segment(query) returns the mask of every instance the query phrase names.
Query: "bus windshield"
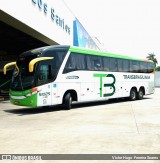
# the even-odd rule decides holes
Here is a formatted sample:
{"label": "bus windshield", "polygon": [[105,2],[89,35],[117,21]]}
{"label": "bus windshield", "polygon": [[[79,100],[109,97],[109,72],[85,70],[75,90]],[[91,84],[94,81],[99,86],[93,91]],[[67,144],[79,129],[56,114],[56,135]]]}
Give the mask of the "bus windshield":
{"label": "bus windshield", "polygon": [[[34,87],[37,86],[45,84],[55,80],[57,76],[59,70],[65,56],[67,52],[67,50],[59,50],[55,49],[57,50],[48,50],[41,53],[40,52],[34,53],[28,52],[24,55],[20,55],[16,63],[17,63],[17,68],[14,70],[11,82],[10,88],[13,90],[17,90],[17,91],[29,89]],[[43,60],[36,63],[35,63],[34,67],[33,72],[29,72],[29,63],[34,59],[39,57],[51,57],[54,59],[48,60]]]}
{"label": "bus windshield", "polygon": [[35,53],[34,55],[22,56],[19,57],[17,61],[17,65],[18,69],[15,67],[12,77],[11,84],[11,89],[16,90],[22,90],[33,87],[35,85],[34,81],[35,73],[35,69],[33,72],[29,72],[29,63],[32,59],[37,58],[37,56]]}

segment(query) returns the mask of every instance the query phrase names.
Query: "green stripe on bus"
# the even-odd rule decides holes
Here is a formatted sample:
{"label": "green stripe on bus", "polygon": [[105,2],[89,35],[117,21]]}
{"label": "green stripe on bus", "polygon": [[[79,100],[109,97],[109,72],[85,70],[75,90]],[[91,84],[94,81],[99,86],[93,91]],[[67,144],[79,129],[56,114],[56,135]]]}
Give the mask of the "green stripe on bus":
{"label": "green stripe on bus", "polygon": [[145,61],[142,59],[140,59],[127,56],[120,55],[111,53],[104,52],[88,49],[83,48],[72,46],[71,46],[69,50],[71,52],[79,53],[84,54],[93,55],[100,56],[109,57],[116,58],[125,59],[132,60],[141,61]]}

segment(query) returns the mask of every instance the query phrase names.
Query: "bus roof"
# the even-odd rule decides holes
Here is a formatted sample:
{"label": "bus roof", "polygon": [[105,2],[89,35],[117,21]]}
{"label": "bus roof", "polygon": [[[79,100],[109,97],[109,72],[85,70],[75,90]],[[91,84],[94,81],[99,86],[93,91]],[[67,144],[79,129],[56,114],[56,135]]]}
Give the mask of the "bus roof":
{"label": "bus roof", "polygon": [[141,59],[128,56],[121,55],[107,52],[97,51],[99,50],[88,49],[80,47],[75,46],[63,45],[49,45],[51,46],[47,46],[43,47],[30,50],[21,54],[22,55],[26,55],[27,52],[38,53],[36,52],[41,52],[46,50],[61,49],[65,49],[67,50],[68,48],[70,52],[74,52],[77,53],[86,54],[98,56],[110,57],[115,58],[125,59],[139,61],[149,62],[153,62],[153,61],[145,59]]}
{"label": "bus roof", "polygon": [[51,50],[64,49],[68,50],[70,47],[71,46],[65,45],[49,45],[51,46],[46,46],[34,49],[30,50],[30,52],[35,53],[39,52],[43,52],[47,50]]}
{"label": "bus roof", "polygon": [[127,59],[130,60],[143,61],[150,62],[150,61],[146,59],[146,60],[136,58],[127,56],[123,56],[123,55],[116,54],[105,52],[95,50],[83,48],[79,47],[71,46],[70,47],[69,51],[72,52],[74,52],[84,54],[94,55],[99,56],[103,56],[115,58]]}

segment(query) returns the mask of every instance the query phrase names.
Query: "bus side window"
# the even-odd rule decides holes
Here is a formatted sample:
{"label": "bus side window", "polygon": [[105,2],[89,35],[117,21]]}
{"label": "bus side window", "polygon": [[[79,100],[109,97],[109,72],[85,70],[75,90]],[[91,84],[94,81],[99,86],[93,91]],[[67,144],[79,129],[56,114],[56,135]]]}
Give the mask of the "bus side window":
{"label": "bus side window", "polygon": [[103,66],[102,65],[102,58],[98,56],[95,56],[87,55],[87,69],[95,71],[102,71],[103,67],[102,69]]}
{"label": "bus side window", "polygon": [[123,72],[130,72],[130,65],[129,67],[130,63],[129,65],[129,60],[124,59],[123,62]]}
{"label": "bus side window", "polygon": [[51,65],[40,65],[38,76],[38,84],[41,84],[46,82],[51,79],[52,75],[51,74]]}
{"label": "bus side window", "polygon": [[102,62],[101,57],[94,57],[93,62],[95,72],[96,71],[101,71],[102,69]]}
{"label": "bus side window", "polygon": [[106,71],[110,71],[110,58],[108,57],[103,57],[103,70]]}
{"label": "bus side window", "polygon": [[150,62],[146,63],[148,64],[148,73],[152,73],[154,71],[154,67],[155,69],[154,63]]}
{"label": "bus side window", "polygon": [[115,72],[117,72],[118,69],[117,60],[116,58],[110,58],[110,71]]}
{"label": "bus side window", "polygon": [[71,53],[68,59],[64,69],[63,73],[66,73],[76,70],[76,62],[75,58],[76,56],[72,53]]}
{"label": "bus side window", "polygon": [[147,73],[148,71],[148,63],[147,62],[143,62],[143,73]]}
{"label": "bus side window", "polygon": [[75,58],[76,68],[78,70],[86,70],[86,55],[82,54],[81,54],[75,53],[77,54],[73,54],[77,56]]}
{"label": "bus side window", "polygon": [[82,70],[86,70],[86,59],[85,61],[86,56],[82,54],[76,53],[71,53],[68,59],[64,69],[63,73],[67,73],[73,71]]}
{"label": "bus side window", "polygon": [[147,62],[142,62],[141,60],[140,65],[140,72],[143,73],[147,73]]}
{"label": "bus side window", "polygon": [[136,61],[132,60],[131,62],[130,60],[130,68],[131,72],[135,73],[139,72],[140,68],[140,65],[138,61]]}
{"label": "bus side window", "polygon": [[123,60],[121,59],[117,59],[118,68],[118,72],[123,72]]}

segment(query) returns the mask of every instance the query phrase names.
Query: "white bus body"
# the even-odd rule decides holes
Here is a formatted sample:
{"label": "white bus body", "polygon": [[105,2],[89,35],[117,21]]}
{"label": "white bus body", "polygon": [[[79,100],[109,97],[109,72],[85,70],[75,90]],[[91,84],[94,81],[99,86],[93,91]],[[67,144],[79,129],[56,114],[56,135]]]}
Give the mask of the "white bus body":
{"label": "white bus body", "polygon": [[[16,63],[16,69],[13,75],[11,87],[10,92],[10,100],[12,104],[18,105],[35,107],[44,106],[48,106],[60,104],[64,104],[67,109],[71,108],[72,101],[78,102],[97,101],[107,100],[115,98],[130,97],[131,100],[142,99],[144,95],[148,95],[154,93],[154,68],[153,63],[149,61],[145,61],[129,57],[125,57],[108,53],[98,52],[99,51],[88,50],[76,47],[69,47],[57,71],[57,75],[53,75],[52,60],[56,60],[56,56],[48,55],[45,58],[45,55],[34,58],[33,55],[36,51],[36,55],[38,50],[31,51],[32,53],[31,58],[28,62],[26,54],[20,56],[19,60]],[[21,77],[23,75],[23,71],[27,72],[21,63],[27,64],[29,71],[26,80]],[[46,49],[51,47],[45,47],[44,50],[41,47],[41,51],[47,51]],[[127,65],[130,72],[128,73],[126,69]],[[108,68],[112,69],[112,71],[106,70]],[[62,46],[57,46],[55,48],[59,48]],[[54,80],[52,76],[56,76]],[[31,82],[33,86],[29,86]],[[14,62],[9,65],[15,64]],[[51,49],[54,49],[53,45]],[[107,66],[110,64],[110,67]],[[29,74],[33,74],[32,76]],[[133,70],[131,71],[129,69]]]}

